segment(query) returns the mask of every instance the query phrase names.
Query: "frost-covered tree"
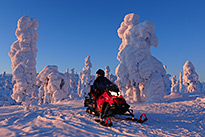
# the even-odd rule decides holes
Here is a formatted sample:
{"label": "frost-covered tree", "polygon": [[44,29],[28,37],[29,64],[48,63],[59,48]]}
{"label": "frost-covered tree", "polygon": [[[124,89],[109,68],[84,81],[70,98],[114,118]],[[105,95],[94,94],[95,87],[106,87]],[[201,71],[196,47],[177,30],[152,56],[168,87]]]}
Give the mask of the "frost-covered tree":
{"label": "frost-covered tree", "polygon": [[69,94],[69,79],[67,74],[60,73],[58,70],[58,67],[54,65],[48,65],[38,74],[37,79],[37,85],[39,85],[39,104],[45,103],[44,104],[52,103],[56,103],[56,102],[67,98]]}
{"label": "frost-covered tree", "polygon": [[81,80],[82,74],[82,73],[81,71],[78,75],[79,79],[78,80],[78,84],[77,88],[78,96],[80,96],[81,98],[83,87],[83,85]]}
{"label": "frost-covered tree", "polygon": [[13,81],[15,81],[16,82],[13,89],[13,94],[10,96],[17,102],[24,102],[25,108],[25,109],[29,109],[30,104],[31,100],[30,101],[31,96],[35,97],[35,93],[36,87],[35,85],[36,81],[36,53],[37,55],[36,43],[38,40],[38,34],[36,30],[37,29],[39,25],[37,20],[35,19],[37,18],[32,18],[25,16],[24,16],[19,19],[17,24],[16,35],[18,40],[13,43],[10,50],[9,55],[11,59],[12,65],[11,65],[13,72],[12,71],[13,77]]}
{"label": "frost-covered tree", "polygon": [[77,91],[77,80],[76,75],[74,69],[74,68],[71,69],[70,78],[70,88],[71,96],[69,97],[73,97],[71,98],[76,97],[78,96]]}
{"label": "frost-covered tree", "polygon": [[199,85],[198,74],[196,73],[194,65],[190,62],[192,61],[188,61],[184,64],[183,69],[183,75],[184,73],[183,78],[183,85],[185,86],[186,90],[186,92],[194,92],[199,91],[198,88]]}
{"label": "frost-covered tree", "polygon": [[2,77],[3,79],[6,75],[6,71],[4,71],[3,75],[2,73]]}
{"label": "frost-covered tree", "polygon": [[92,65],[90,60],[90,56],[87,56],[85,59],[85,65],[83,69],[83,70],[82,74],[81,72],[79,76],[78,89],[78,95],[81,97],[83,97],[87,95],[90,89],[90,85],[92,84],[93,80],[91,74],[91,69]]}
{"label": "frost-covered tree", "polygon": [[201,82],[202,86],[202,90],[200,91],[205,92],[205,82]]}
{"label": "frost-covered tree", "polygon": [[179,81],[177,80],[175,74],[171,79],[172,84],[171,87],[171,92],[178,93],[179,91]]}
{"label": "frost-covered tree", "polygon": [[13,84],[12,83],[12,75],[10,75],[3,73],[4,76],[2,77],[0,74],[0,106],[8,106],[14,104],[15,104],[15,102],[11,97]]}
{"label": "frost-covered tree", "polygon": [[109,75],[110,71],[110,67],[108,66],[106,66],[105,69],[105,77],[107,77],[108,78],[110,74]]}
{"label": "frost-covered tree", "polygon": [[105,77],[106,77],[112,82],[116,81],[117,77],[115,75],[111,74],[110,73],[110,68],[111,67],[107,66],[105,68]]}
{"label": "frost-covered tree", "polygon": [[66,82],[67,85],[66,85],[68,89],[67,90],[69,94],[70,92],[70,84],[71,74],[69,73],[69,69],[66,69],[66,73],[65,71],[64,75]]}
{"label": "frost-covered tree", "polygon": [[118,36],[123,40],[119,48],[119,52],[117,58],[121,62],[116,69],[116,74],[118,79],[117,82],[121,89],[125,89],[129,82],[132,87],[133,96],[132,101],[141,101],[141,95],[145,95],[147,101],[159,100],[162,99],[168,86],[167,84],[170,77],[167,75],[162,63],[150,54],[150,47],[153,46],[158,47],[158,41],[157,37],[155,33],[155,27],[154,23],[150,21],[146,21],[139,23],[139,16],[133,13],[129,13],[131,14],[126,15],[123,22],[118,30]]}
{"label": "frost-covered tree", "polygon": [[180,72],[179,77],[179,92],[182,93],[184,92],[183,77],[182,72]]}
{"label": "frost-covered tree", "polygon": [[76,80],[76,76],[74,75],[76,75],[74,69],[74,68],[71,69],[70,80],[70,87],[73,88],[77,88]]}

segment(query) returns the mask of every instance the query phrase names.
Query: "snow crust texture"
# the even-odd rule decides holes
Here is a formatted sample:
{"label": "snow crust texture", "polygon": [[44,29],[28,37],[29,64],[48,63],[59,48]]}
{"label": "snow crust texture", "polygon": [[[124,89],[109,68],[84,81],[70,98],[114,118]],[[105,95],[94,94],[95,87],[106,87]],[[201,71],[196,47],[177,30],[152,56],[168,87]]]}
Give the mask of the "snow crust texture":
{"label": "snow crust texture", "polygon": [[155,33],[155,27],[154,23],[150,21],[146,21],[139,23],[139,16],[133,13],[130,13],[124,17],[124,21],[122,22],[120,27],[118,30],[118,35],[122,40],[119,50],[117,58],[120,62],[120,63],[116,69],[116,74],[118,79],[117,82],[119,86],[120,86],[122,90],[127,90],[128,94],[133,97],[131,100],[136,101],[142,101],[141,97],[145,96],[146,101],[154,101],[162,99],[165,94],[169,84],[169,76],[167,75],[162,63],[150,54],[150,47],[153,46],[158,47],[158,41],[157,37]]}
{"label": "snow crust texture", "polygon": [[15,33],[18,40],[14,42],[11,46],[10,50],[9,55],[11,59],[12,65],[11,65],[13,72],[12,71],[13,77],[13,81],[15,81],[15,84],[13,90],[12,98],[17,102],[28,101],[28,98],[35,92],[36,88],[35,84],[36,82],[36,67],[35,69],[36,63],[36,53],[37,55],[36,43],[38,40],[38,34],[36,30],[38,27],[38,22],[35,18],[31,18],[26,16],[22,16],[18,21],[17,26],[16,33]]}

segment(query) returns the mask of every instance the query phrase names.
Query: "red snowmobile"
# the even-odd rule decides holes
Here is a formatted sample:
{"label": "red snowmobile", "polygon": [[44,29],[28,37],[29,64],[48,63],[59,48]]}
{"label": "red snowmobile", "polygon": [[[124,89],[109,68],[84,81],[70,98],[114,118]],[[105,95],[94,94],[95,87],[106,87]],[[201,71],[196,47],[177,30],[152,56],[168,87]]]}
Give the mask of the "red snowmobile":
{"label": "red snowmobile", "polygon": [[142,123],[146,121],[147,119],[146,115],[144,114],[141,115],[139,119],[135,119],[134,117],[133,110],[129,109],[130,108],[130,104],[129,106],[122,95],[121,97],[118,87],[116,85],[112,84],[105,88],[104,93],[102,94],[98,97],[95,96],[95,92],[92,89],[92,85],[89,95],[89,97],[85,97],[84,106],[87,107],[86,112],[90,114],[93,114],[97,116],[100,116],[101,119],[107,119],[104,121],[100,120],[100,119],[95,121],[97,122],[104,126],[108,126],[111,127],[112,125],[112,123],[110,117],[112,117],[116,115],[122,115],[131,116],[131,118],[126,118],[126,120],[136,121],[137,122]]}

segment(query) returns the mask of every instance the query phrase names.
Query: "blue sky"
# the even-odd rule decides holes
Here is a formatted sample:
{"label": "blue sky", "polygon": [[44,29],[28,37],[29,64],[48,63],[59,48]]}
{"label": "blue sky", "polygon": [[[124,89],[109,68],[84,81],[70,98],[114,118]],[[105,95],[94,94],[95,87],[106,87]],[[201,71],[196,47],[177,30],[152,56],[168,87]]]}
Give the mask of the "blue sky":
{"label": "blue sky", "polygon": [[156,33],[159,40],[159,44],[157,48],[153,47],[151,49],[152,54],[165,65],[167,66],[167,72],[172,75],[179,75],[185,62],[189,60],[193,63],[199,76],[199,79],[205,81],[205,53],[204,55],[205,47],[204,41],[205,39],[205,2],[202,0],[128,0],[104,0],[100,1],[92,0],[34,0],[0,0],[0,73],[6,71],[11,74],[11,62],[8,53],[13,42],[17,40],[15,34],[16,26],[18,19],[22,16],[26,15],[30,17],[36,17],[39,22],[38,35],[39,33],[39,40],[37,43],[38,54],[37,52],[37,71],[39,72],[47,65],[56,65],[59,67],[59,71],[65,72],[67,67],[68,69],[74,68],[79,74],[84,66],[84,60],[89,54],[91,57],[92,66],[92,74],[99,68],[103,68],[108,65],[109,65],[113,74],[119,62],[116,58],[121,40],[116,33],[125,15],[129,13],[137,13],[140,17],[140,22],[147,20],[150,20],[154,22],[156,26]]}

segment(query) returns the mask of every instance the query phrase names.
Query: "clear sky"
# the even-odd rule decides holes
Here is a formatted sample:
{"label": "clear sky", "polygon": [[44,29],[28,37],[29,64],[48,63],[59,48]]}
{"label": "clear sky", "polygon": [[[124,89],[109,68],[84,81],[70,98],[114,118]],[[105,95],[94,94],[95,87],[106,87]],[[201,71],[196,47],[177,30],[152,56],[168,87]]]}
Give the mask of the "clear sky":
{"label": "clear sky", "polygon": [[156,33],[159,40],[159,44],[157,48],[153,47],[151,49],[152,54],[165,65],[167,66],[167,73],[178,76],[185,62],[189,59],[194,65],[201,81],[205,81],[205,27],[205,0],[17,0],[0,0],[0,73],[6,71],[10,73],[12,72],[10,59],[8,53],[13,42],[17,40],[15,34],[17,22],[20,17],[26,15],[30,17],[35,17],[39,22],[38,35],[39,33],[39,40],[37,43],[38,54],[37,52],[37,72],[39,72],[47,65],[57,65],[60,72],[65,72],[67,67],[68,69],[74,68],[79,74],[84,66],[84,60],[89,54],[91,57],[92,66],[92,74],[99,68],[103,68],[108,65],[109,65],[113,74],[119,62],[116,58],[121,40],[117,35],[117,31],[125,15],[129,13],[137,13],[140,17],[140,22],[147,20],[150,20],[154,22],[156,26]]}

